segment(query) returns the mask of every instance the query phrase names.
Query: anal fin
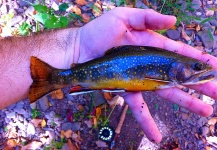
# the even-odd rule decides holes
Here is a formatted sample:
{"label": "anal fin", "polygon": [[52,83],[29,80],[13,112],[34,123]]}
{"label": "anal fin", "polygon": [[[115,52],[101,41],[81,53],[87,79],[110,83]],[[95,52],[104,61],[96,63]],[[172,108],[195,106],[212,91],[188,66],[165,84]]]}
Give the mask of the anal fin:
{"label": "anal fin", "polygon": [[75,86],[70,89],[69,95],[77,95],[81,94],[90,93],[94,91],[95,90],[87,89],[86,89],[79,85]]}

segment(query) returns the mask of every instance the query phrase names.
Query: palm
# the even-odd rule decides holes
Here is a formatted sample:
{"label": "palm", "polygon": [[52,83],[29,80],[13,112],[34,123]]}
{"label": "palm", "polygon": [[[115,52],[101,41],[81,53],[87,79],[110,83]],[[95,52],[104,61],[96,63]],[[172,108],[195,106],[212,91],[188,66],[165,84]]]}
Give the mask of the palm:
{"label": "palm", "polygon": [[[107,50],[113,47],[123,45],[130,45],[153,46],[162,48],[173,51],[175,50],[179,53],[184,55],[205,61],[209,60],[209,64],[212,65],[217,64],[217,59],[209,55],[204,55],[200,52],[191,47],[184,44],[175,42],[152,31],[152,30],[167,29],[174,25],[175,21],[175,17],[161,15],[151,10],[144,10],[124,8],[117,8],[102,16],[89,23],[81,28],[80,37],[80,56],[77,63],[81,63],[94,58],[102,56],[105,52]],[[161,136],[148,110],[148,108],[144,101],[140,92],[136,93],[130,93],[124,95],[124,99],[129,105],[134,115],[139,123],[140,123],[141,127],[148,137],[156,142],[160,142]],[[212,107],[202,102],[196,98],[191,96],[177,88],[170,88],[172,89],[157,90],[156,93],[162,97],[168,100],[178,104],[200,115],[207,116],[212,113]],[[211,82],[203,85],[191,86],[193,88],[207,95],[212,97],[217,98],[217,94],[213,91],[217,86],[217,84]],[[143,105],[143,110],[141,110],[141,105]],[[183,101],[178,101],[181,99]]]}

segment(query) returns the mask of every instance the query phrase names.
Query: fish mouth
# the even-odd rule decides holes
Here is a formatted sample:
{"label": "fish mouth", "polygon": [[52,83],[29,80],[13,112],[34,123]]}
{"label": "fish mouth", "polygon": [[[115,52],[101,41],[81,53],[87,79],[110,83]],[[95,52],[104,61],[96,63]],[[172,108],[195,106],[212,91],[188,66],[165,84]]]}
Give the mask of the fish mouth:
{"label": "fish mouth", "polygon": [[184,85],[195,85],[205,83],[210,81],[214,79],[217,75],[217,70],[210,70],[206,71],[200,72],[192,76],[186,80],[183,84]]}

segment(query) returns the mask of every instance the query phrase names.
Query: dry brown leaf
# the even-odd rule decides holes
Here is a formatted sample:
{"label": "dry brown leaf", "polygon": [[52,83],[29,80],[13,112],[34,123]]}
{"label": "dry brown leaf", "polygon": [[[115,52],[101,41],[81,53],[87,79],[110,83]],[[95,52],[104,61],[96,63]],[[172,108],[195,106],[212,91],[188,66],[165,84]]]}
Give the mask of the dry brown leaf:
{"label": "dry brown leaf", "polygon": [[42,146],[42,142],[36,141],[32,141],[32,142],[22,147],[21,150],[34,149],[38,149]]}
{"label": "dry brown leaf", "polygon": [[10,148],[14,147],[20,144],[19,143],[19,142],[14,139],[10,139],[8,140],[7,141],[7,146]]}
{"label": "dry brown leaf", "polygon": [[61,138],[64,138],[65,137],[64,133],[66,132],[63,130],[61,130],[60,135]]}
{"label": "dry brown leaf", "polygon": [[112,93],[110,92],[102,92],[105,99],[107,100],[111,100],[112,98]]}
{"label": "dry brown leaf", "polygon": [[84,13],[84,14],[81,15],[82,19],[83,22],[86,23],[90,22],[91,18],[89,15]]}
{"label": "dry brown leaf", "polygon": [[93,124],[94,123],[89,120],[85,120],[84,123],[89,127],[87,128],[92,128]]}
{"label": "dry brown leaf", "polygon": [[75,5],[72,9],[72,13],[73,12],[78,15],[81,15],[81,9],[76,6]]}
{"label": "dry brown leaf", "polygon": [[87,4],[86,0],[76,0],[76,2],[77,4],[82,6]]}
{"label": "dry brown leaf", "polygon": [[78,107],[78,109],[81,113],[84,109],[84,106],[79,104]]}
{"label": "dry brown leaf", "polygon": [[102,13],[102,8],[100,4],[98,3],[94,3],[94,5],[92,11],[92,12],[95,17],[99,17]]}
{"label": "dry brown leaf", "polygon": [[116,95],[116,96],[112,98],[112,100],[107,101],[110,107],[112,108],[116,105],[115,104],[123,106],[124,102],[124,101],[123,97],[122,97],[118,95]]}
{"label": "dry brown leaf", "polygon": [[98,119],[100,117],[101,113],[102,112],[100,107],[97,107],[96,110],[96,119]]}
{"label": "dry brown leaf", "polygon": [[98,147],[108,147],[106,143],[100,140],[96,141],[97,148]]}
{"label": "dry brown leaf", "polygon": [[54,99],[63,99],[64,98],[64,94],[62,90],[60,89],[56,90],[51,93],[51,98]]}
{"label": "dry brown leaf", "polygon": [[64,134],[66,138],[71,138],[72,136],[72,130],[67,130]]}
{"label": "dry brown leaf", "polygon": [[195,29],[196,31],[197,32],[201,30],[201,26],[199,25],[197,25]]}
{"label": "dry brown leaf", "polygon": [[97,126],[98,126],[96,117],[95,116],[91,119],[93,119],[93,123],[95,128],[97,128]]}
{"label": "dry brown leaf", "polygon": [[40,127],[39,126],[42,121],[42,119],[32,119],[31,122],[34,126],[34,127],[38,128],[36,127]]}
{"label": "dry brown leaf", "polygon": [[46,125],[46,121],[43,119],[41,123],[41,128],[44,128]]}
{"label": "dry brown leaf", "polygon": [[186,33],[182,27],[182,33],[181,31],[182,39],[183,37],[186,41],[190,41],[191,39]]}
{"label": "dry brown leaf", "polygon": [[173,26],[169,29],[175,30],[178,28],[174,25],[175,26]]}
{"label": "dry brown leaf", "polygon": [[150,6],[150,4],[148,0],[142,0],[142,1],[146,6]]}
{"label": "dry brown leaf", "polygon": [[72,143],[70,139],[68,139],[67,142],[69,150],[78,150],[78,148]]}
{"label": "dry brown leaf", "polygon": [[216,117],[212,117],[214,118],[209,119],[208,124],[211,125],[215,125],[217,122],[217,118]]}

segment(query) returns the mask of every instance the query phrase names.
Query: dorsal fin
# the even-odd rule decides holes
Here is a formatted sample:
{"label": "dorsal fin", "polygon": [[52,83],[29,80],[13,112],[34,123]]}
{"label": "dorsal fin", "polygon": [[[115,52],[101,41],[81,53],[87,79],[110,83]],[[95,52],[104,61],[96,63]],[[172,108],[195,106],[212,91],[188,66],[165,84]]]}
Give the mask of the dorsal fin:
{"label": "dorsal fin", "polygon": [[128,50],[131,46],[129,45],[125,45],[127,46],[122,46],[114,47],[106,51],[104,55],[108,55],[116,53],[122,51]]}

